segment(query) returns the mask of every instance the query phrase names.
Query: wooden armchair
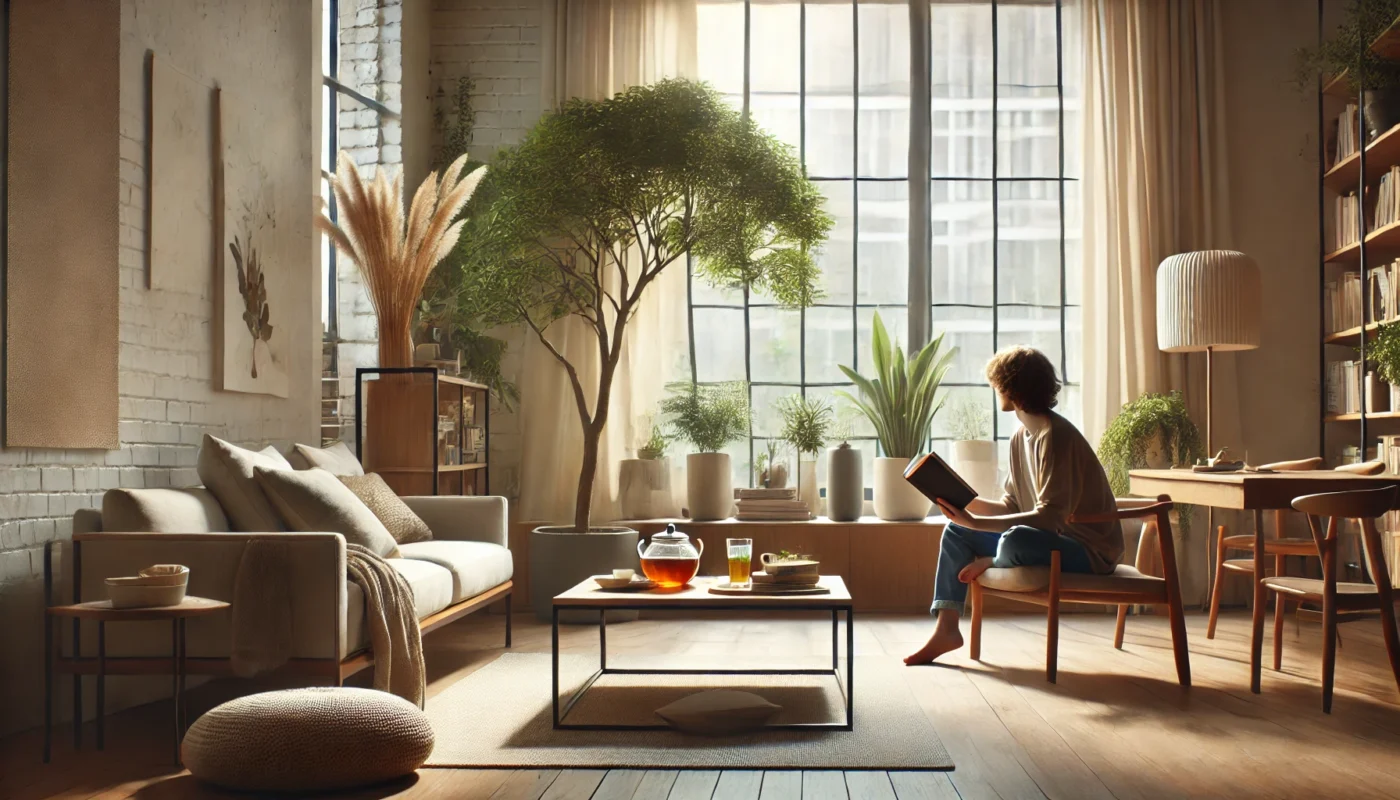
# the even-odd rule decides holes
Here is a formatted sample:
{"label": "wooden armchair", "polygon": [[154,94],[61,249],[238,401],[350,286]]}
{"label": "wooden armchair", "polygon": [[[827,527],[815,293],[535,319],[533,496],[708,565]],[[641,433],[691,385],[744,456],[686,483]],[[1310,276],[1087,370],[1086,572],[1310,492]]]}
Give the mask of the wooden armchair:
{"label": "wooden armchair", "polygon": [[[1174,508],[1170,498],[1164,495],[1155,500],[1141,499],[1118,499],[1116,512],[1098,515],[1076,515],[1071,521],[1086,523],[1135,519],[1145,520],[1135,560],[1136,567],[1119,564],[1111,575],[1062,573],[1060,553],[1053,553],[1050,567],[991,568],[970,586],[971,619],[970,634],[970,655],[979,660],[984,596],[989,595],[1047,606],[1047,680],[1055,683],[1057,675],[1059,608],[1061,603],[1118,604],[1114,646],[1121,650],[1128,606],[1139,604],[1167,605],[1178,677],[1181,686],[1190,686],[1190,667],[1180,588],[1169,513]],[[1164,578],[1143,573],[1152,558],[1151,541],[1154,537],[1158,543]]]}

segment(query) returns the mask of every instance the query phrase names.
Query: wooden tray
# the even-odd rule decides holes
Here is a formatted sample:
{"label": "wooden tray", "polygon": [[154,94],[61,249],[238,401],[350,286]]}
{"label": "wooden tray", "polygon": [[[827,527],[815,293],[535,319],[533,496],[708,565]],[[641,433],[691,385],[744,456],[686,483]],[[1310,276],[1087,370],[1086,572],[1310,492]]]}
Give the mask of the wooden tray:
{"label": "wooden tray", "polygon": [[744,596],[762,595],[775,596],[802,595],[814,595],[829,594],[831,589],[819,586],[790,587],[773,585],[769,586],[755,585],[749,588],[736,587],[728,583],[722,583],[710,586],[708,592],[721,595]]}

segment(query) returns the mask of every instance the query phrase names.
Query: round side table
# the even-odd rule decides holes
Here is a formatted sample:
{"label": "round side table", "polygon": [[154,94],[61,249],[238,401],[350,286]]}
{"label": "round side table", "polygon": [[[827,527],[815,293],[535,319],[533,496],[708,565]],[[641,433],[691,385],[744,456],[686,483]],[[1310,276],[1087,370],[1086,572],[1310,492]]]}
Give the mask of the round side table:
{"label": "round side table", "polygon": [[[171,670],[174,713],[174,763],[180,765],[179,749],[184,730],[185,648],[185,621],[189,618],[217,613],[231,607],[227,602],[188,595],[179,605],[142,608],[114,609],[110,600],[47,607],[45,622],[45,712],[43,761],[48,763],[51,753],[52,711],[52,691],[54,672],[53,627],[56,618],[73,618],[76,624],[82,620],[96,621],[98,625],[98,650],[96,662],[96,749],[103,750],[105,729],[104,711],[106,666],[105,629],[107,622],[170,621],[172,626]],[[71,662],[74,677],[75,711],[73,723],[76,730],[82,723],[75,710],[81,707],[81,675],[84,671],[82,660],[75,655]],[[140,674],[161,674],[158,670],[144,671]]]}

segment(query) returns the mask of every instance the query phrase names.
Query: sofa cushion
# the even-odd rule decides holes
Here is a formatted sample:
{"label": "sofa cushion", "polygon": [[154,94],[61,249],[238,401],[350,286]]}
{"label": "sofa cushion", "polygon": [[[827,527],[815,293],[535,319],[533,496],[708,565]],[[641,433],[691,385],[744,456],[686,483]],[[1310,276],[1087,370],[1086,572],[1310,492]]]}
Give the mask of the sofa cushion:
{"label": "sofa cushion", "polygon": [[213,493],[232,524],[234,530],[246,532],[271,532],[287,530],[278,514],[256,481],[254,471],[257,466],[272,470],[291,470],[291,466],[276,449],[270,446],[257,453],[205,434],[197,460],[197,472],[204,485]]}
{"label": "sofa cushion", "polygon": [[255,472],[257,481],[287,526],[293,530],[305,532],[329,531],[342,534],[349,543],[361,545],[386,558],[398,557],[397,544],[384,526],[363,502],[331,473],[319,468],[295,471],[256,467]]}
{"label": "sofa cushion", "polygon": [[125,532],[201,533],[230,531],[229,521],[212,492],[201,487],[182,489],[111,489],[104,494],[102,505],[102,531]]}
{"label": "sofa cushion", "polygon": [[373,512],[400,545],[413,542],[432,540],[432,533],[427,524],[404,503],[378,474],[371,473],[366,475],[352,476],[340,475],[340,480],[348,488]]}
{"label": "sofa cushion", "polygon": [[449,570],[453,578],[452,602],[458,602],[482,593],[511,579],[513,574],[513,561],[509,550],[499,545],[479,542],[435,540],[402,545],[400,549],[403,559],[429,562]]}
{"label": "sofa cushion", "polygon": [[298,470],[306,470],[314,468],[321,468],[339,476],[361,476],[365,474],[362,466],[352,450],[343,442],[336,442],[324,448],[317,448],[301,444],[294,444],[293,449],[289,456],[290,463]]}
{"label": "sofa cushion", "polygon": [[420,620],[445,608],[453,603],[453,590],[454,582],[452,573],[439,565],[427,561],[399,558],[388,559],[389,564],[407,581],[414,595],[415,616]]}

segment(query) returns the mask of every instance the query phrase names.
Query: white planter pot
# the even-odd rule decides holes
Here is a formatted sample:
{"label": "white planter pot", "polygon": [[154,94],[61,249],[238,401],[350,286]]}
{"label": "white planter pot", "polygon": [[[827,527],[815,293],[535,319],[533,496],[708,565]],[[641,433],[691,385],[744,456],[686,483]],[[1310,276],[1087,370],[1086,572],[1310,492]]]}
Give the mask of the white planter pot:
{"label": "white planter pot", "polygon": [[920,520],[927,517],[933,503],[905,479],[902,473],[912,459],[902,458],[876,457],[874,461],[874,512],[881,520]]}
{"label": "white planter pot", "polygon": [[952,466],[977,493],[981,498],[1000,499],[998,476],[997,455],[995,443],[989,440],[965,440],[952,442]]}
{"label": "white planter pot", "polygon": [[817,465],[816,461],[799,460],[799,498],[807,507],[810,513],[818,517],[821,513],[821,501],[819,487],[817,479]]}
{"label": "white planter pot", "polygon": [[630,520],[658,519],[674,515],[674,503],[671,490],[670,467],[669,459],[657,459],[624,459],[619,466],[619,499],[623,518]]}
{"label": "white planter pot", "polygon": [[734,504],[729,454],[723,453],[697,453],[687,455],[686,469],[687,473],[687,500],[691,519],[697,521],[726,519],[732,516]]}

